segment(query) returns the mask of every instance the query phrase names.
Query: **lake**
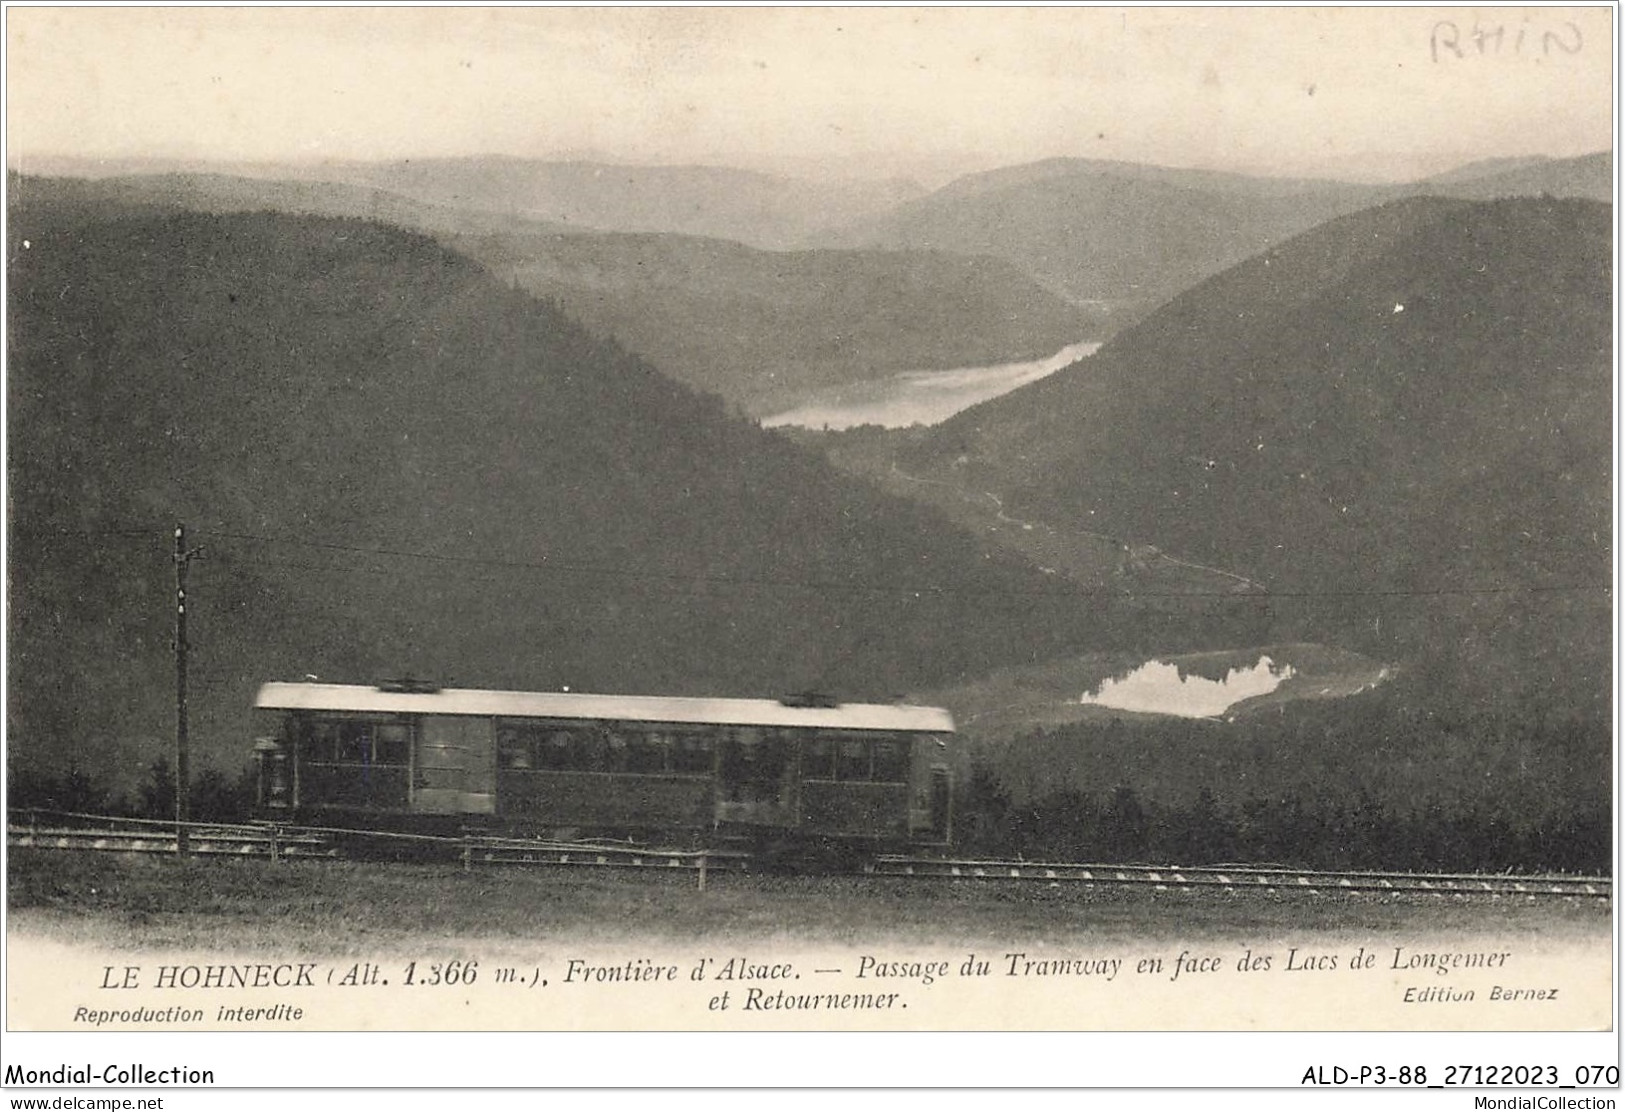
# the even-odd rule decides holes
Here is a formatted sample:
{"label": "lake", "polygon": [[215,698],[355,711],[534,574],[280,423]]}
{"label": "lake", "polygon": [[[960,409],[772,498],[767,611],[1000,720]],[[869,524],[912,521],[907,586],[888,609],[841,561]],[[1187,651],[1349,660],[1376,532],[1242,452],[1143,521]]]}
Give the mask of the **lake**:
{"label": "lake", "polygon": [[1046,358],[1021,362],[946,370],[901,372],[878,380],[845,385],[818,392],[796,408],[767,417],[761,423],[766,427],[794,425],[819,429],[840,430],[868,424],[892,428],[936,424],[969,407],[1045,377],[1089,355],[1101,346],[1099,342],[1078,342]]}
{"label": "lake", "polygon": [[1121,710],[1186,717],[1217,717],[1239,701],[1271,693],[1296,673],[1291,664],[1277,665],[1269,655],[1261,655],[1255,664],[1230,667],[1222,678],[1211,679],[1184,668],[1172,661],[1150,660],[1125,676],[1104,680],[1096,691],[1082,696],[1081,703]]}

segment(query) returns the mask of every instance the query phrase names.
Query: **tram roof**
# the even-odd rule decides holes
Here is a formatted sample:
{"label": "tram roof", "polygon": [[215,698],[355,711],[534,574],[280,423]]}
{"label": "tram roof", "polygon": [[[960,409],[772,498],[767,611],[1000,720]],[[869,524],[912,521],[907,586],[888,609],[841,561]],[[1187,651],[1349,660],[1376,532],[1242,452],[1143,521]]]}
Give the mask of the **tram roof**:
{"label": "tram roof", "polygon": [[832,706],[797,706],[770,699],[710,698],[533,692],[448,688],[429,691],[398,691],[373,686],[275,682],[261,686],[255,706],[262,709],[607,720],[690,724],[934,732],[951,732],[954,727],[949,712],[941,708],[895,704],[839,704]]}

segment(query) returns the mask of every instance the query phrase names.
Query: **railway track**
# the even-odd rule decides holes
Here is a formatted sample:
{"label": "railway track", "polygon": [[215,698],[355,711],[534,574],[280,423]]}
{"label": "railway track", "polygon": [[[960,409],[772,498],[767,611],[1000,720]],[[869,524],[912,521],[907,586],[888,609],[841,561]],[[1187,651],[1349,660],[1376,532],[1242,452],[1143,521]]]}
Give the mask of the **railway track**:
{"label": "railway track", "polygon": [[1504,874],[1430,874],[1391,872],[1323,871],[1247,865],[1186,867],[954,860],[896,857],[882,857],[864,871],[878,876],[934,877],[1092,884],[1104,886],[1148,886],[1158,889],[1215,889],[1227,892],[1376,893],[1547,898],[1554,897],[1611,899],[1612,878],[1557,875],[1519,876]]}
{"label": "railway track", "polygon": [[[273,860],[288,858],[369,859],[396,857],[461,862],[464,866],[489,865],[689,869],[701,872],[743,870],[749,855],[737,851],[665,849],[614,843],[545,841],[472,835],[455,837],[335,828],[256,824],[223,826],[189,824],[188,853],[200,856],[258,857]],[[69,827],[57,825],[9,824],[6,841],[10,847],[109,852],[177,854],[175,823],[140,820],[108,820],[106,825]]]}
{"label": "railway track", "polygon": [[[157,827],[69,828],[64,827],[8,826],[7,846],[106,852],[176,854],[177,838],[172,823],[167,830]],[[197,827],[189,830],[189,852],[201,856],[261,857],[269,859],[284,857],[340,857],[339,850],[319,836],[287,830],[257,829],[250,827]]]}
{"label": "railway track", "polygon": [[[993,883],[1003,882],[1238,893],[1326,895],[1359,893],[1536,899],[1611,900],[1612,878],[1586,876],[1326,871],[1250,865],[1178,867],[881,856],[851,871],[854,875]],[[188,850],[199,856],[277,859],[364,859],[391,856],[457,862],[465,868],[511,866],[693,871],[703,880],[708,872],[751,872],[751,857],[743,851],[666,849],[616,843],[551,841],[471,835],[456,837],[271,825],[218,826],[191,824]],[[173,854],[177,852],[174,823],[108,820],[95,826],[9,825],[8,846],[76,851]]]}

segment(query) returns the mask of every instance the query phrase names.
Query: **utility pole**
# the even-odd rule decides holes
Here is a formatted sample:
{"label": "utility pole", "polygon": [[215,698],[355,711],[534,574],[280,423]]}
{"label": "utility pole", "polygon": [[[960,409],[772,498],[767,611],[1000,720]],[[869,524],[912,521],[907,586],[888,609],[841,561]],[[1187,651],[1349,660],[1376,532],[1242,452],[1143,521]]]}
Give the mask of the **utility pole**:
{"label": "utility pole", "polygon": [[189,853],[189,770],[186,611],[187,605],[187,572],[189,561],[198,556],[202,549],[186,549],[184,524],[177,524],[174,534],[175,542],[176,609],[175,613],[176,719],[175,806],[177,856],[185,858]]}

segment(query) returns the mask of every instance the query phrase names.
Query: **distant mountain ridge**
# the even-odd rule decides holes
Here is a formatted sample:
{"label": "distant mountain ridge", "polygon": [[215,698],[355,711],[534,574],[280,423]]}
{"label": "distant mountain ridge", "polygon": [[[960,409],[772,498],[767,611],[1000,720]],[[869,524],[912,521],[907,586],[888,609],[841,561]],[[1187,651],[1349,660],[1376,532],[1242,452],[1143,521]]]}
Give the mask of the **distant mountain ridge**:
{"label": "distant mountain ridge", "polygon": [[509,213],[423,203],[386,189],[325,181],[232,176],[220,173],[154,173],[91,178],[23,176],[14,172],[7,175],[12,196],[37,190],[46,193],[54,203],[71,202],[87,211],[97,207],[109,213],[127,213],[135,208],[150,212],[204,212],[220,214],[263,211],[364,220],[439,234],[535,234],[567,231],[562,226]]}
{"label": "distant mountain ridge", "polygon": [[1428,178],[1419,184],[1419,190],[1462,199],[1491,200],[1523,196],[1547,196],[1610,202],[1614,201],[1613,160],[1610,151],[1567,159],[1534,158],[1499,160],[1470,164],[1449,173]]}
{"label": "distant mountain ridge", "polygon": [[1056,157],[1035,162],[966,174],[932,193],[935,197],[988,195],[1005,189],[1029,186],[1083,176],[1123,178],[1153,182],[1185,188],[1258,195],[1288,195],[1321,191],[1345,191],[1351,189],[1381,189],[1386,187],[1361,185],[1328,178],[1285,178],[1224,171],[1173,167],[1123,161],[1066,157]]}
{"label": "distant mountain ridge", "polygon": [[[504,156],[215,167],[157,161],[42,160],[35,171],[99,178],[120,174],[187,173],[203,203],[220,204],[221,172],[256,180],[284,177],[302,181],[322,214],[371,216],[427,231],[490,235],[543,230],[674,235],[728,240],[761,249],[879,249],[999,258],[1051,293],[1090,310],[1090,333],[1069,340],[1102,339],[1188,287],[1326,220],[1407,196],[1434,195],[1479,199],[1543,195],[1613,201],[1612,154],[1600,152],[1577,158],[1490,159],[1410,184],[1372,185],[1325,179],[1283,178],[1064,157],[966,174],[929,193],[908,180],[855,178],[823,181],[714,166],[657,166],[585,161],[551,161]],[[298,212],[299,189],[263,187],[266,204]],[[1014,359],[1047,345],[1034,342],[1000,354]],[[211,187],[198,193],[198,175],[212,169]],[[324,198],[317,181],[334,187]]]}
{"label": "distant mountain ridge", "polygon": [[1155,304],[1205,276],[1246,258],[1273,241],[1372,202],[1373,193],[1354,187],[1317,189],[1303,193],[1251,192],[1195,187],[1179,174],[1122,173],[1106,164],[1084,163],[1029,177],[1000,171],[992,181],[958,183],[830,237],[845,245],[992,255],[1009,261],[1069,299],[1115,306]]}
{"label": "distant mountain ridge", "polygon": [[1543,195],[1612,200],[1612,153],[1602,152],[1577,158],[1475,164],[1415,184],[1373,185],[1314,179],[1283,179],[1092,160],[1062,158],[968,175],[928,195],[851,224],[825,237],[830,244],[986,254],[1006,259],[1066,297],[1146,310],[1190,285],[1329,219],[1407,196],[1439,195],[1478,199]]}
{"label": "distant mountain ridge", "polygon": [[925,192],[915,183],[900,179],[849,178],[814,180],[721,166],[684,166],[532,159],[507,156],[471,156],[374,162],[341,160],[280,164],[146,160],[34,159],[21,169],[31,176],[88,178],[179,176],[295,181],[380,190],[423,207],[505,216],[573,231],[659,233],[726,239],[770,250],[806,245],[822,228],[862,218]]}
{"label": "distant mountain ridge", "polygon": [[[1477,160],[1427,177],[1422,181],[1435,185],[1444,185],[1474,181],[1515,172],[1547,167],[1553,160],[1543,156],[1523,156]],[[1602,156],[1593,155],[1586,158],[1596,158]]]}
{"label": "distant mountain ridge", "polygon": [[514,212],[589,231],[659,232],[727,239],[771,249],[798,245],[817,229],[889,207],[918,193],[918,187],[904,182],[851,180],[838,183],[816,183],[745,170],[708,166],[645,166],[592,163],[553,163],[492,157],[475,159],[424,159],[358,166],[345,172],[344,179],[387,188],[421,201]]}

